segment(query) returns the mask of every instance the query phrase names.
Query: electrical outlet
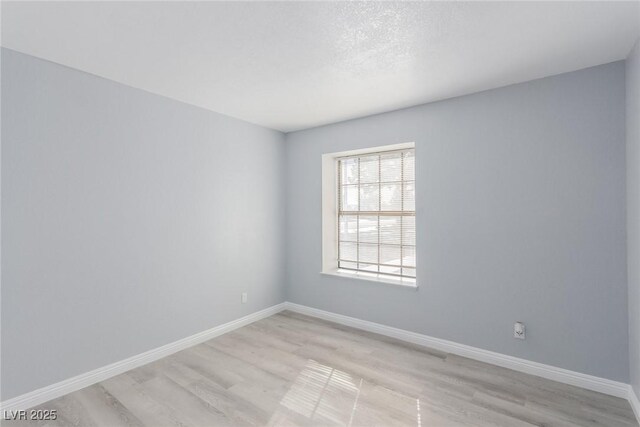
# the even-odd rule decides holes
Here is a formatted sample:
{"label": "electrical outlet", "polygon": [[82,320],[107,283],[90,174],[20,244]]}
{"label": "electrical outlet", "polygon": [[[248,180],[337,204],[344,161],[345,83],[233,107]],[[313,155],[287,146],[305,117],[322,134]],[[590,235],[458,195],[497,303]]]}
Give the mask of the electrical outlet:
{"label": "electrical outlet", "polygon": [[514,325],[514,338],[525,340],[525,327],[524,323],[520,322],[516,322]]}
{"label": "electrical outlet", "polygon": [[241,301],[243,304],[247,302],[248,296],[246,292],[243,292],[241,295]]}

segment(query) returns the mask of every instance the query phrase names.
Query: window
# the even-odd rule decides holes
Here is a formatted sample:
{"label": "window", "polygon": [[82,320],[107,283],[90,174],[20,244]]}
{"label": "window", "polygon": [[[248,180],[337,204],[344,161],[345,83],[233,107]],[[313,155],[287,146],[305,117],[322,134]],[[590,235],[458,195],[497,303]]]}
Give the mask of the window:
{"label": "window", "polygon": [[[323,180],[323,230],[324,236],[324,272],[355,273],[359,276],[398,280],[415,286],[416,268],[415,195],[415,155],[413,144],[400,144],[363,151],[330,154],[325,160]],[[330,192],[326,187],[331,184],[333,188]]]}

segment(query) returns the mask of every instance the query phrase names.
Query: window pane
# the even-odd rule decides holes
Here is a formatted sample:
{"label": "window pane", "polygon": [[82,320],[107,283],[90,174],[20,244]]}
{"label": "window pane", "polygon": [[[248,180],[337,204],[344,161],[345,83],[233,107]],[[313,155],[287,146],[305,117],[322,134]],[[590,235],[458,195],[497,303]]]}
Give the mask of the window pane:
{"label": "window pane", "polygon": [[380,245],[380,264],[389,264],[396,265],[400,266],[400,261],[401,255],[400,250],[400,246],[396,246]]}
{"label": "window pane", "polygon": [[411,183],[405,183],[403,187],[404,191],[403,210],[406,211],[415,211],[415,185],[412,181]]}
{"label": "window pane", "polygon": [[403,266],[415,267],[416,265],[415,252],[415,248],[413,247],[403,246],[402,248],[403,262]]}
{"label": "window pane", "polygon": [[400,275],[402,274],[402,270],[400,267],[380,266],[380,273],[383,273],[396,275]]}
{"label": "window pane", "polygon": [[353,261],[357,261],[357,244],[348,242],[339,242],[339,259],[342,260]]}
{"label": "window pane", "polygon": [[415,216],[406,216],[402,218],[402,245],[409,245],[416,246],[415,223]]}
{"label": "window pane", "polygon": [[382,154],[380,157],[380,162],[381,182],[394,182],[401,181],[402,177],[401,153],[390,153],[388,154]]}
{"label": "window pane", "polygon": [[374,244],[360,243],[359,246],[359,257],[358,261],[361,262],[378,264],[378,245]]}
{"label": "window pane", "polygon": [[404,180],[415,180],[415,151],[409,151],[403,153]]}
{"label": "window pane", "polygon": [[370,184],[366,185],[364,184],[360,186],[360,211],[379,211],[379,184]]}
{"label": "window pane", "polygon": [[340,161],[341,169],[341,184],[358,184],[358,158],[348,158]]}
{"label": "window pane", "polygon": [[401,229],[400,231],[401,217],[399,216],[380,216],[380,243],[385,244],[392,244],[401,245]]}
{"label": "window pane", "polygon": [[416,276],[416,269],[414,268],[402,268],[402,275],[415,278]]}
{"label": "window pane", "polygon": [[357,269],[357,266],[358,264],[354,262],[340,261],[339,263],[339,267],[342,268],[353,269]]}
{"label": "window pane", "polygon": [[357,242],[357,233],[358,229],[357,216],[344,215],[339,217],[340,226],[339,241],[346,241]]}
{"label": "window pane", "polygon": [[360,231],[359,240],[361,242],[378,244],[378,216],[360,216],[359,223],[359,233]]}
{"label": "window pane", "polygon": [[398,211],[402,210],[401,206],[402,200],[402,185],[398,183],[399,184],[381,184],[381,206],[380,210],[385,211]]}
{"label": "window pane", "polygon": [[378,273],[378,265],[366,264],[361,263],[357,265],[359,270],[374,273]]}
{"label": "window pane", "polygon": [[360,183],[377,183],[379,180],[379,155],[374,156],[360,157]]}
{"label": "window pane", "polygon": [[358,186],[352,185],[347,186],[343,186],[341,190],[341,201],[342,207],[340,208],[344,211],[358,211]]}

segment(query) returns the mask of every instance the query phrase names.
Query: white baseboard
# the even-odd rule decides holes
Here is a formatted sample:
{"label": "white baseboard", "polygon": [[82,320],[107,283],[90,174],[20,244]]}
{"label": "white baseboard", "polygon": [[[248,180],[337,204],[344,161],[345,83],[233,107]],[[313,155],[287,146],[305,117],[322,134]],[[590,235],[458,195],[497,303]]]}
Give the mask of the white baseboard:
{"label": "white baseboard", "polygon": [[70,393],[185,349],[241,327],[270,316],[286,309],[292,311],[420,345],[533,375],[618,397],[628,399],[640,423],[640,403],[632,388],[627,384],[576,372],[469,346],[371,322],[293,303],[285,302],[254,313],[166,345],[129,358],[8,400],[0,403],[0,410],[5,411],[27,409],[64,395]]}
{"label": "white baseboard", "polygon": [[629,385],[628,388],[628,400],[633,410],[637,420],[639,424],[640,422],[640,402],[639,398],[634,391],[631,385]]}
{"label": "white baseboard", "polygon": [[352,327],[405,341],[453,354],[537,376],[563,383],[606,394],[627,399],[629,395],[629,385],[624,383],[585,374],[502,354],[425,335],[387,326],[364,320],[337,314],[293,303],[288,302],[284,304],[288,310],[315,317]]}
{"label": "white baseboard", "polygon": [[46,402],[50,400],[81,389],[138,367],[160,359],[177,352],[201,343],[236,329],[280,312],[286,307],[284,302],[232,321],[193,335],[120,361],[62,381],[13,398],[0,403],[0,411],[23,410]]}

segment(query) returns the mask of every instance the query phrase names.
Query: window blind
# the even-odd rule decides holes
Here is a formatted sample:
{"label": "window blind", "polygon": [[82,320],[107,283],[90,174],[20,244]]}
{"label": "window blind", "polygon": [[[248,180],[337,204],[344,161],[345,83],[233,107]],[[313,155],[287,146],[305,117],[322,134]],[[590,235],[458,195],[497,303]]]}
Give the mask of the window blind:
{"label": "window blind", "polygon": [[367,154],[338,158],[338,268],[395,276],[416,278],[415,215],[415,156],[414,149],[408,149]]}

